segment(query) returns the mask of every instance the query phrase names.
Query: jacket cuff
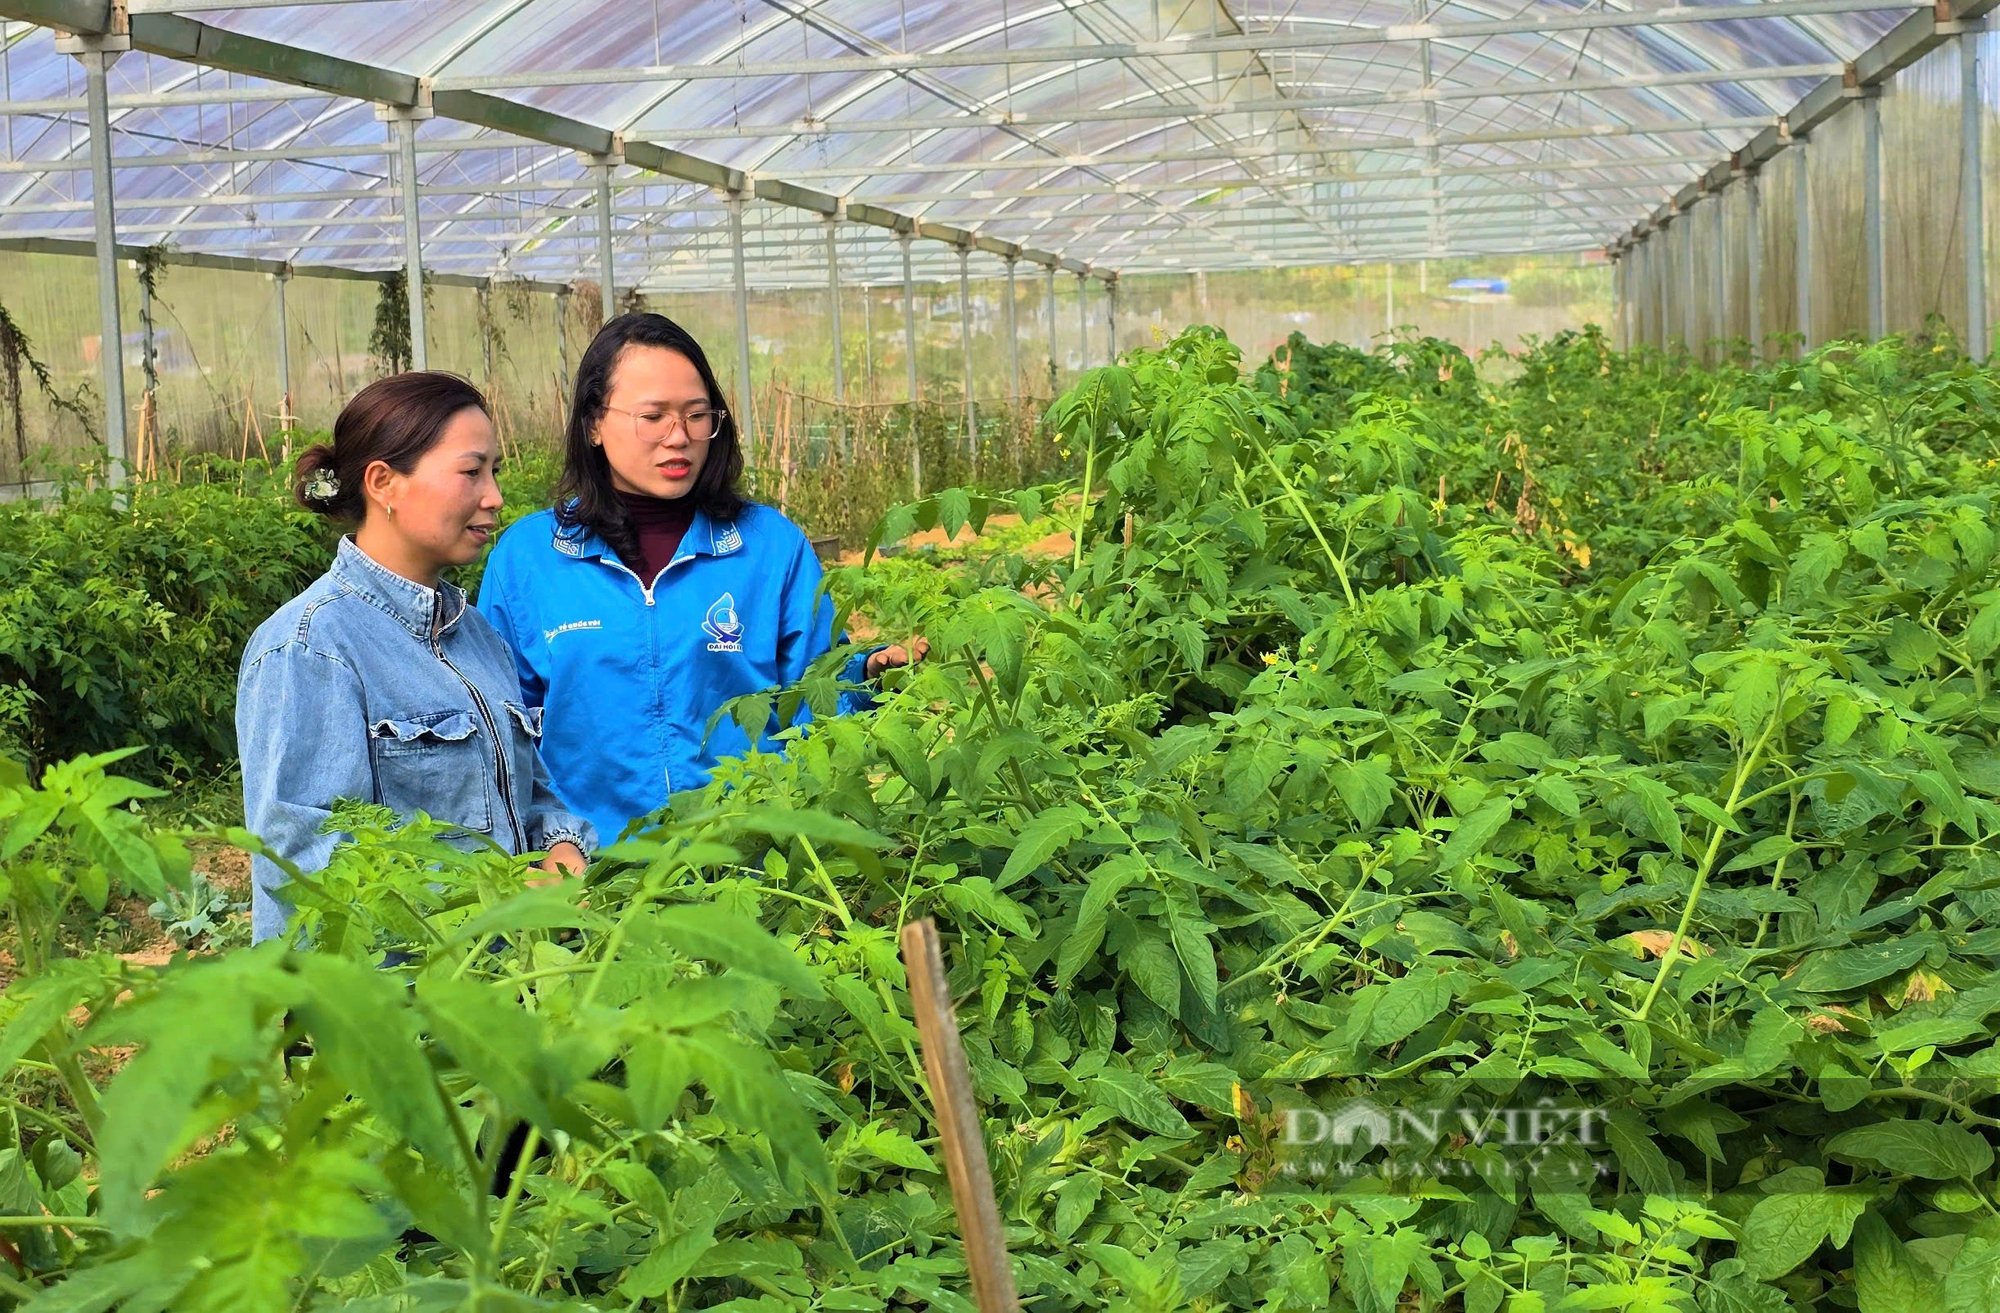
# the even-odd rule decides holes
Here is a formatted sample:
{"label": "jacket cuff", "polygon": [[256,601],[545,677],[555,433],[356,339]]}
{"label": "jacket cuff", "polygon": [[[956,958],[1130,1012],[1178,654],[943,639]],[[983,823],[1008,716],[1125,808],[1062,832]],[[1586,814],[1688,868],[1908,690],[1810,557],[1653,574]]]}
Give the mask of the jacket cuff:
{"label": "jacket cuff", "polygon": [[547,851],[557,844],[565,841],[574,844],[583,854],[587,862],[591,859],[595,845],[594,831],[587,823],[567,818],[561,822],[544,825],[539,846],[542,851]]}

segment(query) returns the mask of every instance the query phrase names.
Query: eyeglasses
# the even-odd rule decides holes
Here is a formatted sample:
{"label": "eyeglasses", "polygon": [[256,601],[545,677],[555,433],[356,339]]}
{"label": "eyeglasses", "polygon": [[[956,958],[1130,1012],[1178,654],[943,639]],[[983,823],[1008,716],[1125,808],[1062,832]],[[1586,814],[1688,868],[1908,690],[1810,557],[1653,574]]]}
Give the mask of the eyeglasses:
{"label": "eyeglasses", "polygon": [[720,408],[699,409],[683,414],[661,410],[632,411],[606,404],[604,409],[625,415],[632,420],[634,439],[640,442],[662,442],[675,426],[679,426],[691,442],[707,442],[715,436],[728,412]]}

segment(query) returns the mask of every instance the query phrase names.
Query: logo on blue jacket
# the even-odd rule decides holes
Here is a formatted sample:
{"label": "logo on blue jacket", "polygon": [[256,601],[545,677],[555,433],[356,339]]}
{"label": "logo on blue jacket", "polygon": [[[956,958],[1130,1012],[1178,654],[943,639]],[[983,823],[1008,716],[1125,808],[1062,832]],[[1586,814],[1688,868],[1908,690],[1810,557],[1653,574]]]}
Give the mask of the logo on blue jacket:
{"label": "logo on blue jacket", "polygon": [[712,604],[701,626],[712,640],[706,649],[712,652],[742,652],[743,625],[737,613],[732,593],[725,593]]}

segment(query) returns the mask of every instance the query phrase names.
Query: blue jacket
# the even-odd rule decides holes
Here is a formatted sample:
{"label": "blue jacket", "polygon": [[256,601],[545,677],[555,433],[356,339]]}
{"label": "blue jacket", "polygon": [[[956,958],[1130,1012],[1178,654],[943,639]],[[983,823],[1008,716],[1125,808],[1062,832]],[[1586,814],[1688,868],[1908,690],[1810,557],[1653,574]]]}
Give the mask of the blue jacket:
{"label": "blue jacket", "polygon": [[[542,713],[522,697],[509,648],[454,584],[428,589],[385,569],[344,537],[328,572],[266,620],[251,637],[240,668],[236,719],[247,827],[307,873],[323,868],[340,835],[319,832],[337,799],[376,802],[406,816],[418,811],[493,840],[515,854],[543,850],[566,839],[588,852],[595,839],[589,827],[561,805],[537,756]],[[287,877],[262,856],[253,859],[252,937],[259,941],[283,933],[292,909],[277,891]]]}
{"label": "blue jacket", "polygon": [[[704,785],[720,758],[744,753],[752,743],[731,717],[707,731],[713,714],[729,699],[794,684],[832,646],[834,607],[821,591],[822,570],[803,531],[775,509],[752,504],[732,521],[718,522],[698,511],[670,563],[644,584],[598,534],[560,528],[552,509],[531,514],[505,531],[491,553],[478,597],[479,607],[514,652],[525,698],[545,712],[542,750],[559,794],[609,842],[631,821],[663,807],[671,794]],[[786,726],[774,716],[756,744],[770,750]],[[866,654],[860,654],[842,672],[847,681],[859,684]],[[843,693],[840,711],[868,706],[866,694]]]}

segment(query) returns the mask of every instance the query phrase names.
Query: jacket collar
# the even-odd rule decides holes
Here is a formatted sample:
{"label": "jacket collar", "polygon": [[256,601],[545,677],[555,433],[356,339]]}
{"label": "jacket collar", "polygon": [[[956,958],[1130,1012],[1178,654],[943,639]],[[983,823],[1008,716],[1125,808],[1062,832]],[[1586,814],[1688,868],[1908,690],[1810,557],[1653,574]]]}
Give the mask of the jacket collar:
{"label": "jacket collar", "polygon": [[[717,520],[699,508],[694,514],[676,556],[729,556],[743,548],[743,539],[739,520]],[[561,554],[583,559],[617,558],[616,553],[597,531],[580,526],[565,528],[557,516],[551,544]]]}
{"label": "jacket collar", "polygon": [[428,641],[433,631],[434,618],[441,609],[443,620],[436,626],[440,635],[454,626],[467,607],[464,591],[445,579],[433,590],[404,578],[376,562],[356,546],[351,535],[341,536],[330,572],[341,585],[395,619],[420,640]]}

